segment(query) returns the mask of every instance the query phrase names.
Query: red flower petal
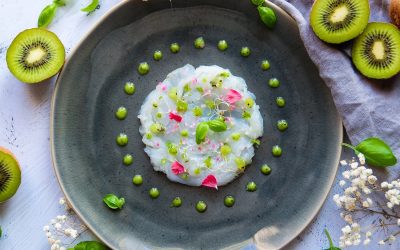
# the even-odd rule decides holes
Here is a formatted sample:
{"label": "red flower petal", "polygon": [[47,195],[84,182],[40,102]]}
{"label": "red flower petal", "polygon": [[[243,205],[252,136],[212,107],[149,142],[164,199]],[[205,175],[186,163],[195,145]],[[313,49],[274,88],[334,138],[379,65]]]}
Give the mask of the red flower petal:
{"label": "red flower petal", "polygon": [[242,98],[241,94],[237,91],[233,89],[230,89],[225,99],[228,103],[233,104],[238,101]]}
{"label": "red flower petal", "polygon": [[217,180],[214,175],[209,175],[203,180],[201,185],[204,186],[212,188],[218,189],[217,184]]}
{"label": "red flower petal", "polygon": [[176,175],[177,175],[181,174],[185,172],[185,170],[184,166],[177,161],[176,161],[172,163],[171,168],[172,172]]}
{"label": "red flower petal", "polygon": [[169,114],[169,118],[172,120],[174,120],[179,123],[181,122],[183,118],[181,118],[183,117],[175,113],[171,112]]}

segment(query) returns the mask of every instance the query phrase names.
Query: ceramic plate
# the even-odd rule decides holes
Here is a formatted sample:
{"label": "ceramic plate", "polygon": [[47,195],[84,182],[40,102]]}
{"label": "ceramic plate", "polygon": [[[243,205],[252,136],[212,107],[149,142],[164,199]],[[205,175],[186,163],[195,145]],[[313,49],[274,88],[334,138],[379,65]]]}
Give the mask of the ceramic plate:
{"label": "ceramic plate", "polygon": [[[317,70],[308,57],[299,36],[295,22],[279,8],[272,6],[278,15],[278,23],[274,30],[269,30],[260,21],[256,9],[250,1],[224,0],[173,0],[172,7],[169,0],[152,0],[147,2],[139,1],[124,1],[109,12],[77,47],[70,57],[59,77],[53,99],[52,116],[52,148],[55,170],[61,186],[73,208],[92,231],[109,246],[115,249],[170,248],[194,249],[241,248],[251,246],[268,249],[280,248],[298,235],[317,213],[327,195],[336,172],[342,135],[341,124],[328,89],[320,78]],[[231,183],[216,190],[187,186],[170,182],[164,174],[153,171],[138,130],[140,124],[137,115],[145,98],[168,73],[189,63],[193,65],[218,65],[245,79],[251,92],[255,93],[264,121],[264,135],[252,163],[243,174]],[[126,203],[122,210],[112,212],[102,201],[103,195],[113,193],[126,198]],[[151,69],[149,74],[141,77],[135,69],[141,61],[149,62]],[[122,148],[116,145],[115,138],[122,131],[130,137],[128,145]],[[120,105],[128,108],[128,118],[122,121],[116,119],[114,113]],[[124,83],[132,80],[136,85],[136,93],[131,96],[124,94]],[[207,46],[201,51],[193,47],[194,38],[203,36]],[[208,208],[205,213],[198,213],[193,206],[199,200],[207,201]],[[229,194],[236,197],[236,205],[231,208],[224,207],[223,198]],[[284,132],[277,131],[276,121],[286,118],[290,128]],[[155,185],[161,192],[159,199],[151,200],[147,191]],[[217,51],[216,43],[223,38],[230,44],[226,52]],[[131,183],[135,173],[144,176],[144,184],[138,188]],[[271,148],[277,143],[284,149],[280,158],[272,157]],[[130,166],[123,166],[122,157],[128,153],[134,154],[134,163]],[[251,180],[258,184],[258,191],[251,193],[245,191],[246,183]],[[261,174],[259,168],[264,162],[271,166],[272,172],[268,177]],[[170,202],[176,196],[182,197],[183,205],[179,208],[170,208]],[[280,78],[281,86],[275,89],[268,87],[268,78]],[[252,53],[247,59],[239,55],[241,46],[250,46]],[[169,53],[169,45],[177,41],[182,47],[178,54]],[[154,50],[162,50],[165,56],[158,63],[152,59]],[[275,103],[277,95],[286,98],[286,106],[279,109]],[[261,71],[260,64],[266,57],[272,65],[268,71]]]}

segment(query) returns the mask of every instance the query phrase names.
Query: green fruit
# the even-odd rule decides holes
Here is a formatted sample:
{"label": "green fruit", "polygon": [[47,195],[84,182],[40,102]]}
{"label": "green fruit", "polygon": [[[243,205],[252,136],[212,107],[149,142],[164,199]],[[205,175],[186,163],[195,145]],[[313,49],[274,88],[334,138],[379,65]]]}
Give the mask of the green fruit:
{"label": "green fruit", "polygon": [[47,30],[39,28],[34,28],[32,29],[24,30],[15,37],[8,49],[6,57],[7,65],[11,73],[19,80],[26,83],[37,83],[47,79],[59,72],[64,63],[65,57],[65,50],[63,45],[57,36],[53,33]]}
{"label": "green fruit", "polygon": [[21,173],[19,165],[17,161],[10,151],[6,149],[0,147],[0,203],[5,201],[11,198],[17,191],[21,182]]}
{"label": "green fruit", "polygon": [[352,58],[353,62],[359,71],[364,75],[370,78],[381,79],[386,79],[392,77],[400,72],[400,32],[395,25],[387,23],[370,23],[364,31],[355,41],[352,48]]}
{"label": "green fruit", "polygon": [[316,0],[312,7],[310,15],[310,24],[316,35],[325,42],[337,44],[353,39],[362,33],[368,23],[370,13],[369,0]]}

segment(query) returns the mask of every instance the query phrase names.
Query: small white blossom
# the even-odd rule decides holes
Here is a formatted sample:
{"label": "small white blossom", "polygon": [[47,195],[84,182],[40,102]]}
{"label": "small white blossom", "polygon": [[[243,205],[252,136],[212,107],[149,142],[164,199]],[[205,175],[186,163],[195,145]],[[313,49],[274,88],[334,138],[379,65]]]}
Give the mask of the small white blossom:
{"label": "small white blossom", "polygon": [[369,175],[371,176],[368,176],[368,183],[371,184],[375,184],[376,180],[377,182],[377,177],[373,175]]}
{"label": "small white blossom", "polygon": [[385,242],[382,240],[377,243],[380,245],[385,245]]}
{"label": "small white blossom", "polygon": [[59,250],[60,248],[61,247],[57,244],[53,244],[51,247],[51,250]]}
{"label": "small white blossom", "polygon": [[66,203],[66,199],[64,198],[60,198],[59,200],[59,204],[62,205],[64,205]]}
{"label": "small white blossom", "polygon": [[366,208],[370,207],[370,203],[369,205],[368,201],[363,201],[362,206]]}
{"label": "small white blossom", "polygon": [[394,235],[390,235],[388,239],[391,243],[392,242],[396,240],[396,237]]}
{"label": "small white blossom", "polygon": [[47,225],[43,227],[43,231],[46,232],[50,230],[50,227]]}
{"label": "small white blossom", "polygon": [[387,206],[390,210],[391,209],[393,208],[393,204],[391,202],[387,202]]}
{"label": "small white blossom", "polygon": [[341,166],[346,166],[347,165],[347,161],[345,160],[341,160],[340,162]]}
{"label": "small white blossom", "polygon": [[344,220],[348,223],[351,224],[353,221],[351,214],[348,214],[344,216]]}
{"label": "small white blossom", "polygon": [[371,231],[367,231],[365,234],[366,238],[368,238],[372,236],[372,232]]}
{"label": "small white blossom", "polygon": [[381,188],[385,188],[384,189],[388,188],[388,182],[385,182],[385,181],[381,183]]}
{"label": "small white blossom", "polygon": [[350,179],[350,171],[347,170],[347,171],[342,172],[342,176],[346,179]]}
{"label": "small white blossom", "polygon": [[60,223],[57,223],[54,225],[55,229],[60,230],[62,226],[61,225]]}
{"label": "small white blossom", "polygon": [[397,225],[400,226],[400,219],[397,220]]}
{"label": "small white blossom", "polygon": [[340,180],[339,183],[340,186],[342,187],[346,185],[346,182],[344,180]]}
{"label": "small white blossom", "polygon": [[66,250],[66,248],[64,247],[60,247],[60,249],[58,250]]}
{"label": "small white blossom", "polygon": [[359,160],[360,164],[364,165],[365,163],[365,156],[361,153],[360,153],[357,155]]}
{"label": "small white blossom", "polygon": [[350,165],[350,166],[352,169],[356,169],[359,165],[359,163],[357,162],[352,162]]}
{"label": "small white blossom", "polygon": [[366,238],[363,243],[364,245],[368,245],[369,244],[371,240],[368,238]]}
{"label": "small white blossom", "polygon": [[50,232],[46,232],[46,237],[50,238],[52,235],[52,233]]}

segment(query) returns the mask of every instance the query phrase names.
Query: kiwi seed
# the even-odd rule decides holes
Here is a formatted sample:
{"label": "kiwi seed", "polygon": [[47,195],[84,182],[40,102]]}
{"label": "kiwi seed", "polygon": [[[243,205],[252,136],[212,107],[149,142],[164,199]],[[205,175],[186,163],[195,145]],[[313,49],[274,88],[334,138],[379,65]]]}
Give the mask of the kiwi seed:
{"label": "kiwi seed", "polygon": [[364,31],[355,41],[352,48],[352,58],[353,62],[359,71],[364,75],[370,78],[381,79],[387,79],[399,73],[400,69],[400,30],[394,25],[387,23],[370,23]]}
{"label": "kiwi seed", "polygon": [[12,153],[5,149],[0,147],[0,203],[5,201],[11,198],[17,191],[21,182],[21,174],[18,162],[12,154]]}
{"label": "kiwi seed", "polygon": [[47,30],[39,28],[34,28],[25,30],[18,34],[9,47],[7,51],[6,59],[8,68],[15,77],[21,81],[27,83],[37,83],[47,79],[55,75],[60,70],[64,63],[65,57],[65,50],[63,45],[57,36],[53,33]]}
{"label": "kiwi seed", "polygon": [[341,43],[353,39],[362,33],[368,23],[370,13],[370,9],[368,0],[316,0],[313,5],[310,15],[310,24],[316,35],[322,40],[329,43]]}

